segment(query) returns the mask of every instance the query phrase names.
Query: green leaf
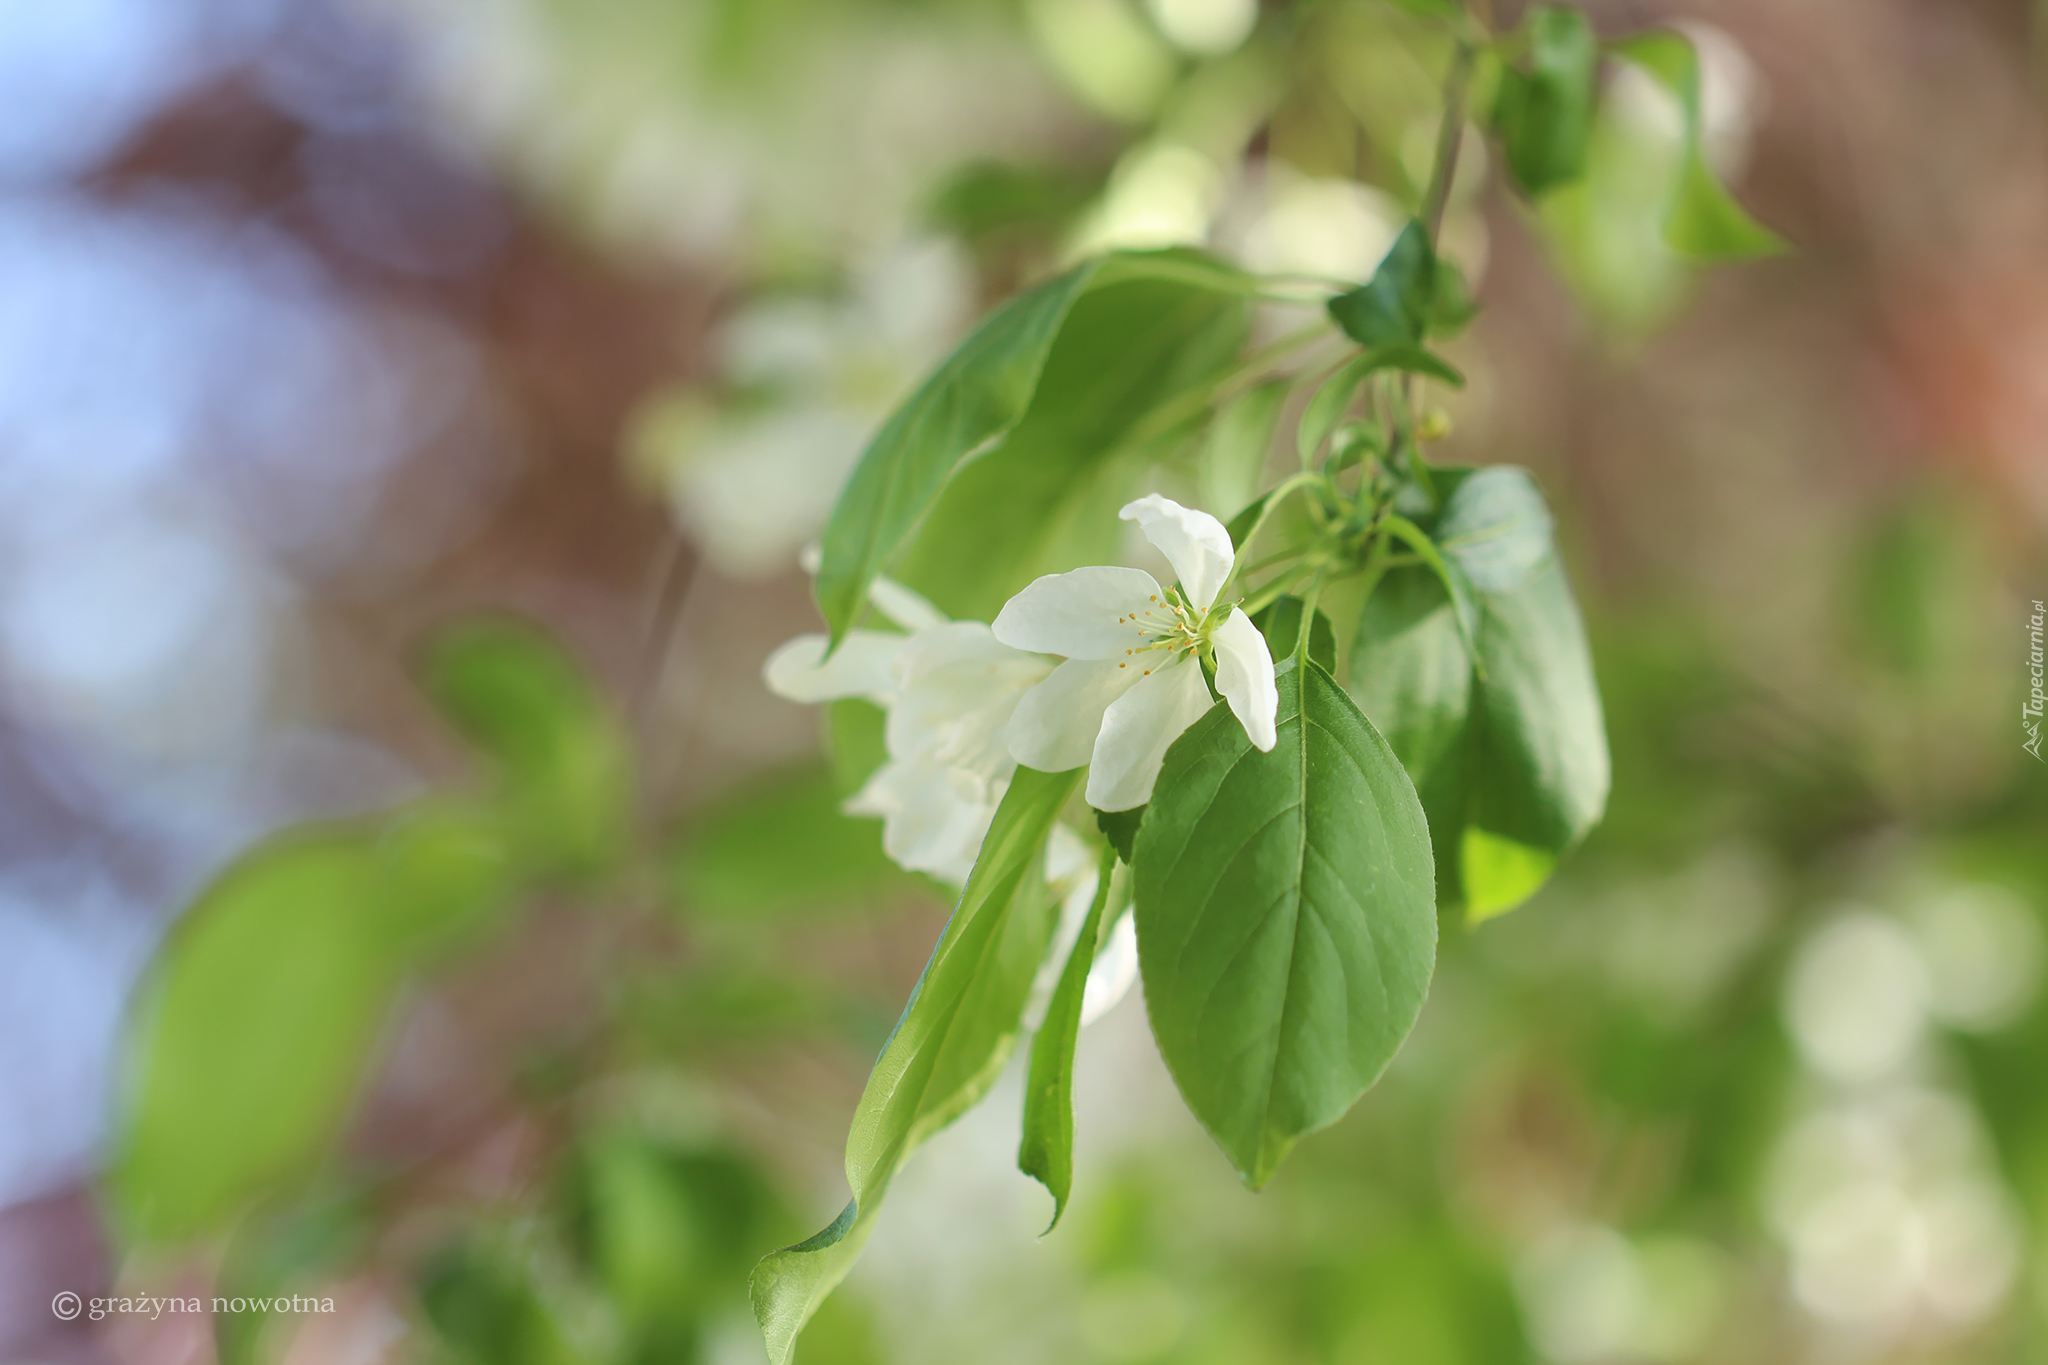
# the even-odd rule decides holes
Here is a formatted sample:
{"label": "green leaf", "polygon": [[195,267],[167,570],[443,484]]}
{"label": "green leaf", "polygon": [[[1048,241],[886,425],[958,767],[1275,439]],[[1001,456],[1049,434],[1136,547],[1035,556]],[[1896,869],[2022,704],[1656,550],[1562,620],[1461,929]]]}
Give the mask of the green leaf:
{"label": "green leaf", "polygon": [[1413,781],[1430,823],[1439,899],[1446,904],[1461,904],[1458,851],[1464,811],[1465,755],[1474,682],[1472,658],[1444,583],[1426,566],[1392,568],[1365,602],[1352,653],[1349,686],[1360,706],[1382,732]]}
{"label": "green leaf", "polygon": [[673,884],[680,904],[692,912],[714,916],[757,917],[834,904],[865,901],[915,885],[884,855],[879,821],[851,817],[841,812],[841,790],[829,771],[814,763],[747,783],[715,799],[692,815],[673,855]]}
{"label": "green leaf", "polygon": [[851,626],[873,578],[903,555],[899,576],[957,616],[987,614],[1027,579],[1031,568],[1058,551],[1057,539],[1093,523],[1078,508],[1098,493],[1103,463],[1159,405],[1213,379],[1236,353],[1249,320],[1246,276],[1192,252],[1122,253],[1080,265],[1006,304],[989,317],[886,422],[867,447],[837,501],[822,537],[823,558],[816,585],[818,603],[835,641]]}
{"label": "green leaf", "polygon": [[1094,962],[1114,879],[1117,857],[1115,848],[1105,848],[1098,870],[1098,883],[1095,895],[1047,1007],[1046,1015],[1032,1043],[1025,1094],[1022,1137],[1018,1158],[1019,1169],[1045,1186],[1056,1202],[1047,1233],[1056,1227],[1068,1202],[1072,1184],[1073,1110],[1073,1066],[1088,973]]}
{"label": "green leaf", "polygon": [[1493,114],[1494,126],[1501,132],[1510,176],[1523,193],[1533,198],[1558,185],[1577,179],[1585,169],[1598,93],[1599,44],[1584,13],[1575,7],[1547,4],[1532,6],[1524,21],[1527,48],[1525,64],[1504,67]]}
{"label": "green leaf", "polygon": [[1260,517],[1272,496],[1272,492],[1268,491],[1246,505],[1230,519],[1226,526],[1226,532],[1231,540],[1234,551],[1241,551],[1247,537],[1257,525]]}
{"label": "green leaf", "polygon": [[[1289,594],[1279,598],[1250,618],[1266,638],[1271,655],[1277,660],[1293,655],[1299,639],[1303,600]],[[1316,610],[1309,642],[1309,658],[1331,673],[1335,671],[1336,647],[1334,629],[1329,619],[1321,610]]]}
{"label": "green leaf", "polygon": [[1129,863],[1133,855],[1136,838],[1147,807],[1141,805],[1127,810],[1112,812],[1095,810],[1094,815],[1098,828],[1125,863]]}
{"label": "green leaf", "polygon": [[835,643],[852,625],[870,583],[893,558],[920,519],[929,512],[959,465],[1006,433],[1025,414],[1049,352],[1070,308],[1094,279],[1094,261],[1064,273],[1007,302],[980,325],[887,421],[869,444],[839,496],[822,536],[822,560],[814,591]]}
{"label": "green leaf", "polygon": [[[1007,435],[960,468],[904,550],[896,575],[954,617],[990,619],[1008,598],[1038,575],[1113,559],[1120,526],[1115,511],[1127,498],[1132,462],[1117,458],[1142,437],[1159,412],[1201,397],[1239,353],[1248,325],[1248,300],[1225,286],[1243,278],[1188,252],[1106,258],[1092,287],[1074,303],[1047,356],[1027,411]],[[1207,403],[1190,406],[1182,422],[1198,421]]]}
{"label": "green leaf", "polygon": [[131,1236],[146,1243],[181,1240],[223,1228],[258,1198],[305,1182],[325,1159],[371,1060],[393,998],[409,973],[471,935],[517,889],[517,863],[510,840],[488,812],[450,803],[421,803],[378,823],[304,830],[260,844],[237,860],[197,897],[160,947],[133,1012],[110,1193]]}
{"label": "green leaf", "polygon": [[131,1237],[147,1242],[174,1241],[222,1228],[260,1193],[310,1177],[343,1120],[405,969],[378,932],[379,868],[373,845],[354,831],[300,837],[263,846],[224,872],[174,927],[146,984],[136,1016],[128,1099],[109,1189]]}
{"label": "green leaf", "polygon": [[1390,0],[1396,7],[1421,17],[1429,18],[1462,19],[1465,11],[1458,0]]}
{"label": "green leaf", "polygon": [[1285,381],[1270,381],[1250,388],[1223,406],[1218,412],[1203,443],[1196,468],[1202,506],[1219,509],[1243,507],[1257,496],[1280,415],[1291,386]]}
{"label": "green leaf", "polygon": [[590,874],[621,854],[627,835],[633,784],[626,742],[607,706],[571,657],[539,628],[510,618],[481,618],[442,631],[430,645],[423,667],[423,686],[453,724],[494,763],[511,820],[520,831],[520,846],[541,870]]}
{"label": "green leaf", "polygon": [[1053,926],[1053,902],[1035,871],[1058,812],[1077,789],[1084,769],[1053,775],[1019,767],[998,809],[959,904],[872,1072],[853,1120],[846,1153],[846,1171],[853,1198],[835,1221],[812,1238],[764,1257],[752,1276],[752,1300],[773,1365],[787,1365],[804,1322],[850,1269],[872,1228],[872,1219],[893,1176],[912,1150],[983,1097],[1016,1042],[1030,985],[1046,952]]}
{"label": "green leaf", "polygon": [[1649,73],[1678,100],[1684,120],[1684,154],[1676,194],[1665,220],[1664,234],[1667,245],[1676,253],[1705,261],[1748,259],[1782,253],[1788,248],[1782,238],[1750,216],[1720,183],[1706,160],[1698,56],[1689,38],[1673,30],[1657,30],[1614,43],[1610,50]]}
{"label": "green leaf", "polygon": [[1416,525],[1404,517],[1389,514],[1381,522],[1382,528],[1390,535],[1408,545],[1423,561],[1426,567],[1437,576],[1448,594],[1454,609],[1458,630],[1468,649],[1474,646],[1477,628],[1477,608],[1470,579],[1460,566],[1446,560],[1443,551]]}
{"label": "green leaf", "polygon": [[600,1278],[608,1299],[639,1340],[632,1359],[695,1359],[699,1329],[705,1320],[732,1307],[744,1292],[751,1249],[769,1229],[775,1201],[767,1182],[748,1160],[717,1146],[685,1146],[630,1130],[611,1130],[589,1137],[570,1166],[567,1187],[578,1251]]}
{"label": "green leaf", "polygon": [[1433,970],[1436,930],[1429,832],[1413,787],[1383,739],[1320,665],[1281,666],[1277,738],[1273,751],[1259,754],[1225,704],[1216,706],[1169,749],[1139,841],[1134,871],[1141,969],[1155,1036],[1184,1098],[1251,1187],[1262,1185],[1298,1139],[1337,1120],[1377,1078],[1414,1024]]}
{"label": "green leaf", "polygon": [[1419,344],[1424,336],[1435,295],[1435,257],[1426,227],[1413,219],[1400,232],[1368,282],[1329,300],[1328,312],[1346,334],[1365,348]]}
{"label": "green leaf", "polygon": [[1505,467],[1437,470],[1449,493],[1434,534],[1452,568],[1473,581],[1474,626],[1463,630],[1452,596],[1434,573],[1422,566],[1394,569],[1383,578],[1363,609],[1352,655],[1350,689],[1402,760],[1429,815],[1440,899],[1479,920],[1516,906],[1543,883],[1559,856],[1580,840],[1603,813],[1609,778],[1604,722],[1581,623],[1551,539],[1551,518],[1527,472]]}
{"label": "green leaf", "polygon": [[1540,489],[1527,471],[1510,465],[1479,468],[1460,479],[1448,497],[1436,528],[1436,540],[1474,586],[1484,591],[1505,592],[1518,588],[1553,551],[1554,522]]}
{"label": "green leaf", "polygon": [[[1477,920],[1513,907],[1535,889],[1530,870],[1574,846],[1603,815],[1611,777],[1601,705],[1579,612],[1554,552],[1515,591],[1484,593],[1478,656],[1485,671],[1475,690],[1474,727],[1463,871],[1468,912]],[[1474,828],[1493,836],[1493,843],[1475,846],[1468,835]],[[1499,845],[1504,840],[1524,850],[1511,859]]]}

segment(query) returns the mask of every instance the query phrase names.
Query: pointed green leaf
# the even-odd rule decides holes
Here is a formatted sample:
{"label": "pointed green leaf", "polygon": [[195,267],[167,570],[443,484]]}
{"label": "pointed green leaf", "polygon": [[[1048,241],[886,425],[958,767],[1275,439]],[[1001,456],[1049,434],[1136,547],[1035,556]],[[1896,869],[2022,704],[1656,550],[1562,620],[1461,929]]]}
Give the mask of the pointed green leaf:
{"label": "pointed green leaf", "polygon": [[1184,1098],[1251,1187],[1262,1185],[1298,1139],[1337,1120],[1379,1076],[1415,1022],[1433,970],[1436,928],[1429,834],[1413,787],[1385,742],[1319,664],[1281,664],[1277,743],[1270,753],[1257,752],[1226,705],[1220,703],[1173,745],[1158,780],[1134,866],[1141,969],[1155,1037]]}
{"label": "pointed green leaf", "polygon": [[752,1301],[773,1365],[787,1365],[803,1325],[851,1267],[872,1228],[872,1218],[901,1163],[927,1138],[963,1113],[986,1093],[1015,1044],[1026,999],[1052,933],[1054,906],[1035,869],[1059,811],[1077,788],[1084,769],[1053,775],[1019,767],[998,809],[962,897],[872,1074],[854,1116],[846,1150],[846,1173],[853,1198],[837,1219],[813,1238],[763,1257],[752,1276]]}
{"label": "pointed green leaf", "polygon": [[1022,1138],[1018,1158],[1019,1168],[1045,1186],[1056,1202],[1047,1233],[1057,1226],[1068,1201],[1072,1186],[1073,1110],[1073,1067],[1088,973],[1094,962],[1112,888],[1118,855],[1107,847],[1099,865],[1097,890],[1047,1007],[1046,1015],[1032,1043],[1025,1095]]}
{"label": "pointed green leaf", "polygon": [[[1047,355],[1028,409],[1012,430],[957,471],[905,548],[895,574],[955,618],[991,618],[1008,598],[1038,575],[1113,559],[1119,527],[1115,511],[1128,498],[1131,462],[1118,458],[1160,412],[1204,395],[1239,353],[1249,322],[1248,300],[1223,284],[1240,277],[1189,252],[1112,256],[1103,262],[1091,287],[1074,302]],[[1167,427],[1178,431],[1207,410],[1203,401]]]}
{"label": "pointed green leaf", "polygon": [[1249,281],[1241,272],[1196,253],[1177,250],[1113,255],[1083,264],[1010,301],[989,317],[881,427],[854,468],[823,531],[816,600],[836,641],[853,622],[873,578],[902,557],[898,575],[956,616],[987,615],[1034,573],[1107,518],[1086,515],[1120,490],[1104,486],[1108,460],[1162,404],[1200,389],[1220,374],[1239,349],[1249,317]]}
{"label": "pointed green leaf", "polygon": [[814,591],[835,642],[852,625],[870,583],[893,558],[921,518],[929,512],[958,466],[1007,432],[1024,415],[1056,335],[1073,304],[1093,280],[1096,263],[1090,262],[1060,275],[1009,301],[986,319],[887,421],[873,438],[841,492],[822,535],[822,560]]}
{"label": "pointed green leaf", "polygon": [[1657,30],[1614,43],[1612,50],[1656,79],[1678,100],[1684,120],[1684,158],[1675,197],[1665,221],[1665,240],[1672,251],[1701,260],[1739,260],[1781,253],[1787,249],[1783,239],[1749,215],[1718,181],[1706,159],[1698,56],[1689,38],[1673,30]]}
{"label": "pointed green leaf", "polygon": [[1435,295],[1434,254],[1426,227],[1412,219],[1400,232],[1368,282],[1328,301],[1328,312],[1346,334],[1366,348],[1421,343]]}

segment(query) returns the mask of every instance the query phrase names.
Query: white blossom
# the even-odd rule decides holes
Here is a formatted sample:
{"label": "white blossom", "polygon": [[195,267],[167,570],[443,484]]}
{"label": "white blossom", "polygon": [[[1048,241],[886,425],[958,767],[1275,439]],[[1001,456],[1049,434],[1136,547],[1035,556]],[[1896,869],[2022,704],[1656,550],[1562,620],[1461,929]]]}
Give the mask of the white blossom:
{"label": "white blossom", "polygon": [[1008,748],[1017,762],[1053,772],[1088,763],[1087,800],[1100,811],[1127,810],[1148,802],[1168,747],[1212,706],[1199,659],[1213,657],[1216,686],[1256,747],[1269,752],[1276,741],[1277,692],[1272,657],[1262,634],[1234,603],[1217,609],[1215,600],[1231,573],[1234,552],[1225,527],[1213,517],[1155,494],[1128,504],[1119,515],[1138,524],[1179,575],[1178,589],[1164,590],[1149,574],[1135,568],[1095,566],[1040,578],[1005,603],[991,630],[997,642],[1017,649],[1064,656],[1064,661],[1021,699],[1008,723]]}
{"label": "white blossom", "polygon": [[885,708],[888,759],[844,805],[848,813],[882,818],[885,852],[900,865],[963,886],[1016,764],[1004,738],[1017,701],[1052,670],[1041,657],[999,644],[983,622],[949,620],[914,592],[887,580],[877,580],[869,594],[879,610],[910,633],[855,629],[828,655],[828,636],[802,635],[779,647],[763,667],[769,689],[790,700],[812,703],[858,696]]}

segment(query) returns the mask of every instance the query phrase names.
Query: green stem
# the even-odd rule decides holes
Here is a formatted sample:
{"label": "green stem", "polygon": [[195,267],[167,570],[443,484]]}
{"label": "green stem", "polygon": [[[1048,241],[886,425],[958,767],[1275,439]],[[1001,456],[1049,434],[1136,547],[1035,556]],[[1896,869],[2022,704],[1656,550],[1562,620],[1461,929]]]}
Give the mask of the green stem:
{"label": "green stem", "polygon": [[1454,49],[1444,86],[1444,107],[1440,122],[1430,182],[1423,201],[1422,219],[1427,229],[1432,247],[1436,245],[1453,181],[1463,138],[1466,94],[1477,50],[1469,38],[1461,35]]}
{"label": "green stem", "polygon": [[1312,626],[1324,580],[1323,572],[1319,568],[1304,598],[1296,642],[1293,652],[1298,667],[1306,667],[1308,646],[1312,636]]}
{"label": "green stem", "polygon": [[1383,534],[1376,537],[1368,553],[1362,571],[1363,583],[1360,599],[1361,605],[1369,599],[1388,568],[1393,553],[1390,538]]}
{"label": "green stem", "polygon": [[1239,606],[1248,616],[1253,616],[1280,598],[1311,574],[1321,575],[1321,566],[1305,567],[1290,575],[1284,575],[1271,581],[1258,590]]}
{"label": "green stem", "polygon": [[[1285,479],[1268,494],[1258,515],[1247,532],[1242,543],[1236,547],[1232,570],[1217,594],[1221,600],[1236,579],[1250,549],[1255,543],[1259,534],[1281,501],[1296,489],[1318,480],[1322,476],[1311,474],[1296,474]],[[1249,573],[1264,564],[1243,570]]]}

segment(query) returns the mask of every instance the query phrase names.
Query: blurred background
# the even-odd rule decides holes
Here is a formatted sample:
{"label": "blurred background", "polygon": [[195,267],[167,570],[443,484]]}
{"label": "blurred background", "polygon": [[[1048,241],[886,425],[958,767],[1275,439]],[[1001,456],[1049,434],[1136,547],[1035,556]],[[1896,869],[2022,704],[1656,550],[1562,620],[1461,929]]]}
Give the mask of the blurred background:
{"label": "blurred background", "polygon": [[[760,1361],[743,1283],[757,1256],[830,1220],[851,1106],[947,912],[943,896],[884,863],[873,824],[842,818],[816,715],[765,692],[761,660],[816,621],[799,561],[869,430],[990,304],[1086,250],[1196,242],[1262,271],[1367,275],[1427,179],[1446,29],[1413,0],[0,0],[0,1350],[15,1362]],[[806,1337],[798,1359],[825,1362],[2022,1362],[2048,1356],[2048,775],[2022,750],[2028,619],[2048,585],[2048,14],[2023,0],[1606,0],[1586,6],[1604,35],[1680,21],[1703,52],[1710,154],[1746,204],[1796,245],[1788,257],[1702,274],[1662,248],[1657,217],[1680,137],[1677,110],[1647,81],[1613,69],[1587,180],[1532,212],[1507,195],[1473,131],[1445,235],[1486,309],[1452,354],[1470,376],[1443,458],[1530,465],[1550,492],[1593,636],[1616,765],[1608,820],[1534,903],[1473,933],[1451,922],[1424,1019],[1383,1083],[1250,1196],[1173,1094],[1134,995],[1081,1037],[1075,1208],[1043,1243],[1044,1192],[1016,1172],[1017,1077],[911,1163],[861,1264]],[[407,993],[335,1168],[299,1202],[168,1263],[123,1248],[98,1196],[131,990],[181,906],[248,841],[290,823],[376,809],[464,777],[463,755],[414,686],[415,658],[436,626],[481,608],[542,622],[596,678],[634,739],[651,881],[600,906],[556,897]],[[53,1318],[57,1291],[211,1293],[242,1276],[333,1298],[334,1313],[275,1316],[232,1342],[203,1316]]]}

